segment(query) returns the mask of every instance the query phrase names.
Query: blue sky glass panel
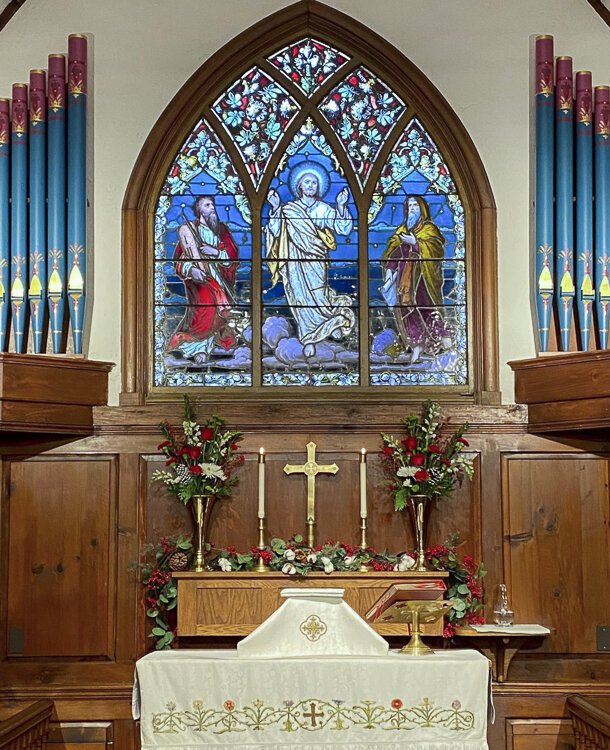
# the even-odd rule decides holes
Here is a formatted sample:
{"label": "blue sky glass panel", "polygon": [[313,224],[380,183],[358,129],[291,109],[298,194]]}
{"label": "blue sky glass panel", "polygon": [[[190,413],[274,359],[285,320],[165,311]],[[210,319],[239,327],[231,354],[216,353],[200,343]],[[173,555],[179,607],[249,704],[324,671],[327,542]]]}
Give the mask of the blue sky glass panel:
{"label": "blue sky glass panel", "polygon": [[369,208],[369,300],[370,368],[372,385],[465,385],[468,380],[465,241],[464,209],[449,169],[437,147],[420,122],[413,120],[404,131],[382,169]]}
{"label": "blue sky glass panel", "polygon": [[296,85],[309,97],[314,93],[338,70],[346,64],[350,59],[347,55],[320,41],[311,38],[307,38],[288,45],[266,59]]}
{"label": "blue sky glass panel", "polygon": [[154,278],[154,384],[162,387],[209,386],[249,386],[252,382],[251,325],[251,278],[252,242],[250,206],[235,168],[221,143],[205,121],[201,120],[190,135],[171,165],[156,207],[154,219],[155,257]]}
{"label": "blue sky glass panel", "polygon": [[323,135],[309,119],[298,132],[285,151],[271,183],[262,215],[263,385],[353,385],[358,383],[358,248],[355,204],[339,162]]}
{"label": "blue sky glass panel", "polygon": [[234,142],[255,185],[258,186],[277,142],[298,111],[298,105],[286,90],[256,66],[238,79],[213,105],[212,109],[219,118]]}
{"label": "blue sky glass panel", "polygon": [[365,184],[373,164],[380,149],[405,109],[405,104],[382,80],[363,67],[359,67],[347,76],[329,92],[320,105],[320,110],[335,132],[343,145],[361,186]]}

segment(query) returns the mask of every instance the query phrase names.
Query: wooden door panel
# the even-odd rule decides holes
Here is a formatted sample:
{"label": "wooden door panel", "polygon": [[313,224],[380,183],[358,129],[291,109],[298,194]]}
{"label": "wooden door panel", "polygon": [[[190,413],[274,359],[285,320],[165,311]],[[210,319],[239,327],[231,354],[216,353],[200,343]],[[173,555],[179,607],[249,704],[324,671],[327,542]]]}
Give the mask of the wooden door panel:
{"label": "wooden door panel", "polygon": [[8,466],[10,489],[8,504],[9,529],[8,580],[8,604],[9,656],[58,657],[110,656],[112,652],[114,554],[114,467],[111,459],[81,460],[37,460],[15,461]]}
{"label": "wooden door panel", "polygon": [[505,457],[503,469],[505,548],[505,572],[517,622],[538,622],[554,629],[543,648],[556,653],[596,653],[596,625],[610,623],[610,559],[607,551],[610,547],[610,520],[608,492],[608,461],[603,457],[574,454],[561,456],[552,455]]}

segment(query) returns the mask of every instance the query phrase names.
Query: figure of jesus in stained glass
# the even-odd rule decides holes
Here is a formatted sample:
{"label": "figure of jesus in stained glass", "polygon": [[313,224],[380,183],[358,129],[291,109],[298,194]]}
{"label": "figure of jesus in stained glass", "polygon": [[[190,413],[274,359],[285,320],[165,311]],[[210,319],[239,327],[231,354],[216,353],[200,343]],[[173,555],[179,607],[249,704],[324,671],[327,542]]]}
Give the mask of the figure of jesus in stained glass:
{"label": "figure of jesus in stained glass", "polygon": [[197,218],[193,221],[186,220],[178,229],[179,242],[175,250],[176,272],[184,284],[188,305],[185,313],[169,343],[169,350],[173,356],[200,364],[206,363],[217,345],[227,351],[236,344],[235,333],[228,323],[228,317],[235,299],[235,278],[238,262],[238,248],[227,226],[219,220],[213,196],[205,195],[196,199],[193,209]]}
{"label": "figure of jesus in stained glass", "polygon": [[441,312],[443,303],[443,278],[442,261],[444,257],[445,239],[436,224],[431,220],[428,202],[421,196],[408,196],[405,205],[405,219],[390,238],[382,258],[384,273],[384,281],[381,292],[388,305],[392,307],[398,333],[405,349],[411,351],[411,363],[416,363],[423,352],[433,354],[451,347],[451,339],[447,332],[444,319]]}
{"label": "figure of jesus in stained glass", "polygon": [[347,236],[353,229],[353,219],[347,206],[349,192],[344,187],[337,195],[335,208],[322,199],[329,186],[329,176],[320,164],[311,161],[301,163],[292,170],[289,181],[290,187],[295,199],[282,204],[279,194],[273,188],[267,197],[271,207],[268,224],[265,229],[266,257],[273,285],[282,280],[287,302],[297,327],[299,341],[303,344],[303,354],[307,359],[316,355],[316,344],[328,338],[340,340],[351,333],[357,321],[351,308],[353,301],[349,295],[338,293],[330,287],[328,280],[328,267],[329,253],[336,248],[336,234]]}

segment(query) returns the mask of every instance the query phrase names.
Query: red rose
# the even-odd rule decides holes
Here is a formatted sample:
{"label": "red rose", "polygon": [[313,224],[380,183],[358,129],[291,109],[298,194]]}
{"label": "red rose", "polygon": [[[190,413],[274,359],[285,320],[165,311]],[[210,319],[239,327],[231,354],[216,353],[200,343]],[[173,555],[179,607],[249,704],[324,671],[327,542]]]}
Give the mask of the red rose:
{"label": "red rose", "polygon": [[172,443],[168,440],[165,440],[157,446],[157,449],[160,450],[170,445]]}
{"label": "red rose", "polygon": [[192,459],[196,459],[200,457],[202,453],[201,447],[197,446],[190,446],[188,449],[188,454]]}
{"label": "red rose", "polygon": [[202,473],[202,469],[200,465],[189,466],[189,472],[193,474],[200,474]]}
{"label": "red rose", "polygon": [[441,458],[441,463],[445,465],[445,466],[449,466],[451,465],[451,461],[449,459],[445,458]]}
{"label": "red rose", "polygon": [[238,444],[239,443],[235,442],[230,445],[230,449],[234,451],[238,449]]}
{"label": "red rose", "polygon": [[423,469],[419,469],[415,474],[414,477],[416,481],[420,482],[428,480],[429,476],[429,472]]}
{"label": "red rose", "polygon": [[457,439],[457,441],[467,447],[470,445],[468,441],[465,439],[461,437]]}
{"label": "red rose", "polygon": [[425,455],[420,453],[416,454],[414,454],[411,458],[411,464],[414,466],[421,466],[424,464],[425,460]]}
{"label": "red rose", "polygon": [[204,440],[210,440],[214,437],[214,432],[212,428],[210,427],[205,427],[201,429],[201,438]]}
{"label": "red rose", "polygon": [[386,445],[383,449],[383,451],[384,455],[389,456],[393,454],[393,450],[391,447],[387,446]]}
{"label": "red rose", "polygon": [[417,446],[417,438],[413,436],[408,436],[407,438],[402,441],[404,445],[407,450],[414,450]]}
{"label": "red rose", "polygon": [[442,451],[440,447],[436,444],[431,444],[428,449],[430,453],[437,454],[441,453]]}

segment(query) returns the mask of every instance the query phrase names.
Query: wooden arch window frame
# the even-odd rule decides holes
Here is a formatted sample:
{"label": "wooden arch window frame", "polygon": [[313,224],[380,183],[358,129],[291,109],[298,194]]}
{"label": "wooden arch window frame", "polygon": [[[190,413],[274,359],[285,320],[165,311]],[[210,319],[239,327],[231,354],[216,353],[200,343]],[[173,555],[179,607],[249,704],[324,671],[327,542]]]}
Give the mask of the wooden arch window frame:
{"label": "wooden arch window frame", "polygon": [[[469,382],[467,386],[372,387],[364,385],[340,388],[283,388],[286,398],[378,401],[421,401],[422,397],[482,404],[500,404],[498,373],[496,209],[491,187],[478,152],[461,121],[437,89],[413,63],[374,32],[352,18],[313,0],[302,0],[262,20],[233,39],[206,61],[178,92],[154,126],[139,155],[131,175],[122,208],[123,303],[122,308],[122,405],[137,405],[180,398],[183,389],[152,388],[153,267],[153,217],[160,190],[173,160],[200,117],[216,123],[209,109],[218,96],[252,65],[274,70],[264,59],[290,42],[311,36],[351,55],[350,66],[363,65],[381,77],[406,103],[406,110],[377,156],[364,189],[364,205],[370,198],[379,173],[408,122],[415,117],[423,123],[449,167],[464,206],[466,231],[468,352]],[[278,387],[240,388],[199,387],[189,389],[197,398],[231,400],[278,398]],[[260,236],[262,205],[283,149],[275,150],[257,192],[257,202],[252,204],[252,231]],[[315,107],[324,94],[343,77],[343,67],[310,99],[289,85],[276,70],[274,75],[302,106]],[[305,118],[300,115],[291,122],[283,142],[288,144]],[[242,161],[234,158],[235,167],[245,185],[249,179]],[[230,141],[219,122],[214,129],[225,145]],[[260,280],[260,272],[253,271],[253,284]],[[348,162],[344,154],[337,153],[344,165]],[[363,271],[362,251],[358,265]]]}

